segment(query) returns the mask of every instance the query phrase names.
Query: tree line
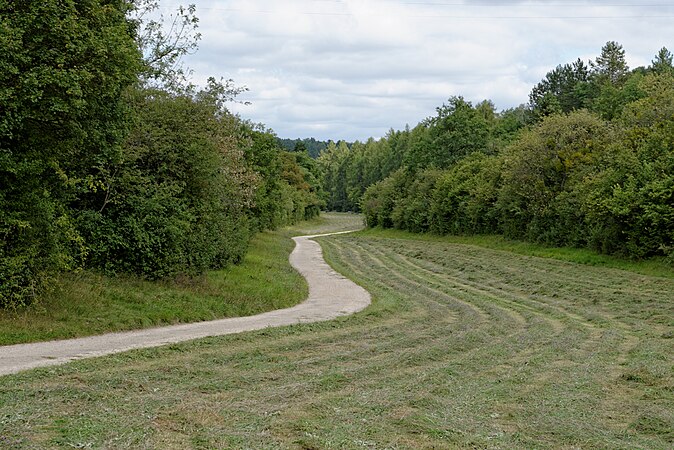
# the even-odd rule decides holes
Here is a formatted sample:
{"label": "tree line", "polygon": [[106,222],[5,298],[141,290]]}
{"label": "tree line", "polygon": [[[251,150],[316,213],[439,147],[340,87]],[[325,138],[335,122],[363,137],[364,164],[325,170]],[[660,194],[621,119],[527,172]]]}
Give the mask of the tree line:
{"label": "tree line", "polygon": [[587,63],[580,60],[554,68],[532,89],[528,104],[498,112],[490,100],[475,104],[454,96],[431,116],[412,128],[390,132],[382,139],[354,143],[350,149],[343,145],[330,145],[319,158],[328,209],[362,211],[369,226],[446,234],[496,234],[557,246],[587,247],[606,253],[638,258],[662,255],[674,261],[674,72],[671,53],[663,47],[648,67],[629,68],[621,44],[609,41],[596,59]]}
{"label": "tree line", "polygon": [[201,90],[187,82],[179,61],[181,56],[196,48],[198,20],[193,7],[180,9],[169,18],[171,26],[166,28],[161,21],[147,19],[159,4],[152,0],[60,0],[22,1],[0,0],[0,249],[0,307],[14,308],[33,303],[61,271],[98,270],[108,275],[129,274],[155,279],[184,274],[192,276],[242,260],[252,233],[285,225],[317,215],[323,203],[315,162],[306,153],[282,151],[273,132],[230,113],[225,105],[242,91],[230,82],[213,79]]}
{"label": "tree line", "polygon": [[317,140],[313,138],[298,139],[300,138],[295,139],[279,138],[279,143],[282,148],[288,151],[295,152],[295,151],[302,152],[306,151],[312,158],[317,158],[328,146],[331,141],[325,141]]}

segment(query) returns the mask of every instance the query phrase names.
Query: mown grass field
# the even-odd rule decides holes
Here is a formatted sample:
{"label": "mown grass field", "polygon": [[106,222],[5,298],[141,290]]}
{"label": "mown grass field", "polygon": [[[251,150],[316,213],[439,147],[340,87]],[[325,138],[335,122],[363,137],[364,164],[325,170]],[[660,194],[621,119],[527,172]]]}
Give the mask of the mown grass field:
{"label": "mown grass field", "polygon": [[337,269],[366,287],[374,296],[374,305],[359,314],[327,323],[302,325],[202,340],[159,348],[138,351],[0,378],[0,447],[35,448],[456,448],[545,448],[670,449],[674,444],[674,280],[437,240],[387,237],[385,233],[370,232],[319,238],[327,260]]}
{"label": "mown grass field", "polygon": [[338,232],[354,230],[358,230],[364,228],[363,216],[351,213],[329,212],[322,212],[319,217],[306,221],[300,223],[292,227],[289,227],[280,231],[289,236],[306,235],[314,235]]}

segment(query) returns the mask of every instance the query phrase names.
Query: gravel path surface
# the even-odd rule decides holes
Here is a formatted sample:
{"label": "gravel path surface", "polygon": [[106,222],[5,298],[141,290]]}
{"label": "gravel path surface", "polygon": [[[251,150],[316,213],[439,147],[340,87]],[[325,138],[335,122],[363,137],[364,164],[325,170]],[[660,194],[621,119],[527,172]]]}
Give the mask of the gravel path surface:
{"label": "gravel path surface", "polygon": [[0,347],[0,376],[39,367],[61,364],[74,360],[105,355],[135,349],[152,347],[199,338],[229,334],[300,323],[323,321],[361,311],[370,304],[370,295],[364,289],[337,273],[324,261],[320,246],[310,238],[327,235],[349,233],[345,232],[293,237],[296,245],[290,256],[290,264],[306,278],[309,288],[309,298],[302,303],[290,308],[272,311],[252,316],[231,318],[133,331],[107,334],[82,338],[6,346]]}

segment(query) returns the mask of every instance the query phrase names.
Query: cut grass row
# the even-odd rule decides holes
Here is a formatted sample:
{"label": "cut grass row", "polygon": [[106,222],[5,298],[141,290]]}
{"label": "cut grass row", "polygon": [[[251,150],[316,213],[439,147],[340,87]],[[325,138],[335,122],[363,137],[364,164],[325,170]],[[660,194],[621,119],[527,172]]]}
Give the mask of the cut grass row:
{"label": "cut grass row", "polygon": [[641,260],[632,260],[614,256],[602,254],[589,249],[566,247],[551,247],[529,242],[507,239],[501,235],[447,236],[442,236],[431,234],[421,234],[398,230],[374,228],[361,231],[362,235],[367,236],[398,239],[405,239],[473,245],[496,250],[501,250],[524,255],[548,258],[594,266],[620,269],[651,276],[674,278],[674,264],[663,257],[657,257]]}
{"label": "cut grass row", "polygon": [[0,441],[21,447],[198,448],[630,448],[667,449],[674,445],[674,338],[674,280],[511,253],[474,246],[407,237],[395,239],[369,233],[319,238],[327,260],[338,270],[361,284],[373,294],[374,304],[358,315],[326,323],[294,326],[195,341],[167,347],[138,351],[0,378],[0,402],[4,416],[0,423]]}

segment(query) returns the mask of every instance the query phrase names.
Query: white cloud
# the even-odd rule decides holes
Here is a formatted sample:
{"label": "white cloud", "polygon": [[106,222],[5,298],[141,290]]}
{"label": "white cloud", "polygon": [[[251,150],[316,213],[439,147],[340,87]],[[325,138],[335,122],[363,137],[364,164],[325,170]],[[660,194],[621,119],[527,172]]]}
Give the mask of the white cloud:
{"label": "white cloud", "polygon": [[674,8],[669,6],[633,6],[616,6],[624,0],[596,1],[475,1],[439,0],[431,2],[368,0],[319,1],[307,0],[189,0],[196,3],[202,37],[199,51],[185,60],[194,71],[194,79],[198,84],[210,76],[230,78],[251,89],[240,98],[252,102],[250,106],[232,105],[232,109],[244,117],[271,127],[282,137],[308,137],[355,140],[381,136],[389,129],[417,123],[453,95],[461,95],[472,101],[491,98],[500,109],[526,102],[531,87],[556,65],[574,60],[595,58],[606,41],[615,40],[624,45],[630,66],[647,65],[661,46],[674,47],[670,26]]}

